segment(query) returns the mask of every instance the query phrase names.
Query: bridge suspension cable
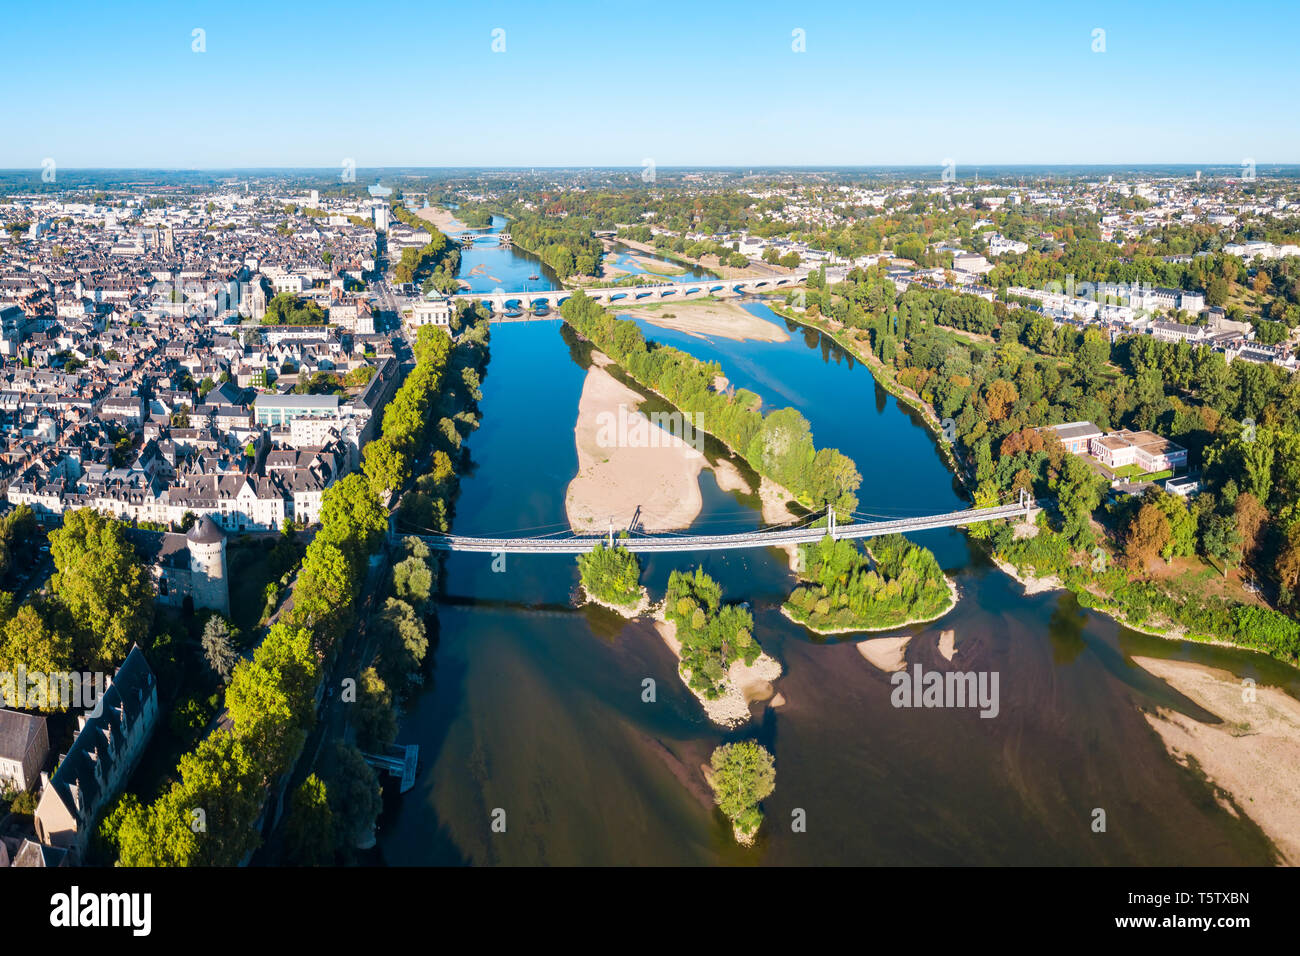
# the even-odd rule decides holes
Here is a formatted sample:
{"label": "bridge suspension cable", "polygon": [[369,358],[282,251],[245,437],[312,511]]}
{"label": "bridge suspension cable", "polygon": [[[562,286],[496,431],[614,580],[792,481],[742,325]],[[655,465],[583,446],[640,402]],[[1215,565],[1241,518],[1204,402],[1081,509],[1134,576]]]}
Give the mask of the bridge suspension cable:
{"label": "bridge suspension cable", "polygon": [[[667,552],[697,550],[720,550],[791,545],[818,541],[828,533],[828,529],[796,526],[707,535],[684,533],[639,534],[621,539],[622,545],[635,552]],[[842,539],[858,539],[893,533],[906,533],[1025,516],[1039,503],[1022,495],[1020,502],[984,508],[975,508],[932,515],[854,523],[835,527],[835,536]],[[431,547],[441,550],[485,552],[490,553],[519,552],[579,554],[589,551],[608,540],[608,535],[574,535],[567,537],[488,538],[449,534],[419,536]],[[802,525],[818,518],[814,515],[803,519]]]}

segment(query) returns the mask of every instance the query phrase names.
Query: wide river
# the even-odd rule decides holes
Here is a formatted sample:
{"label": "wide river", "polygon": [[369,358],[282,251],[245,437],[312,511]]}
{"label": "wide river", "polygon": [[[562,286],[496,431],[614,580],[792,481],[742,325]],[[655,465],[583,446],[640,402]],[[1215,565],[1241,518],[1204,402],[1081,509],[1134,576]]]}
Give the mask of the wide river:
{"label": "wide river", "polygon": [[[777,689],[786,701],[730,734],[713,727],[675,675],[675,659],[650,625],[571,605],[578,574],[571,556],[512,556],[495,572],[490,555],[452,554],[446,564],[432,679],[404,716],[398,742],[421,745],[421,771],[413,791],[387,797],[378,835],[388,864],[1258,864],[1272,861],[1271,843],[1247,817],[1224,810],[1207,781],[1171,758],[1141,712],[1163,706],[1202,720],[1209,715],[1131,661],[1132,655],[1193,660],[1300,692],[1296,672],[1261,655],[1148,637],[1080,607],[1067,592],[1027,595],[958,530],[917,534],[959,584],[961,601],[934,625],[899,630],[914,634],[907,660],[950,668],[937,649],[940,630],[954,629],[961,669],[998,672],[1001,713],[983,720],[975,710],[894,708],[889,676],[871,667],[848,640],[819,640],[778,613],[792,583],[783,553],[765,550],[655,556],[643,563],[643,580],[659,600],[671,569],[701,565],[722,583],[726,600],[751,602],[759,642],[784,665]],[[837,447],[855,461],[863,477],[859,510],[888,517],[967,507],[928,432],[864,368],[818,332],[788,325],[756,302],[745,307],[790,329],[785,344],[707,340],[645,326],[650,336],[721,363],[731,382],[758,392],[769,407],[794,406],[809,419],[819,446]],[[473,464],[463,480],[453,528],[465,534],[545,534],[566,529],[564,494],[577,469],[574,428],[584,375],[583,357],[557,319],[495,325],[481,405],[482,427],[468,440]],[[700,769],[718,742],[747,737],[761,741],[776,757],[777,781],[756,846],[740,849],[706,791]],[[462,269],[477,289],[556,285],[536,260],[520,251],[481,246],[467,251]],[[758,527],[756,503],[719,490],[707,469],[701,476],[704,507],[694,527],[711,532]],[[656,702],[642,702],[645,678],[655,680]],[[1107,813],[1104,834],[1090,827],[1098,807]]]}

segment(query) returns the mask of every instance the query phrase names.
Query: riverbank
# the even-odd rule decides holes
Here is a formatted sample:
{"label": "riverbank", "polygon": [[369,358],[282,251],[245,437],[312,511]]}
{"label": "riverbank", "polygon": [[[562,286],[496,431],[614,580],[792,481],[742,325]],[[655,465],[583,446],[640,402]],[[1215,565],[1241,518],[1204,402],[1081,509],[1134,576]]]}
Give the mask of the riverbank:
{"label": "riverbank", "polygon": [[710,721],[724,728],[731,728],[743,725],[751,719],[750,705],[754,702],[775,700],[775,689],[773,683],[783,672],[780,663],[762,651],[751,666],[740,660],[733,662],[722,682],[724,690],[718,698],[708,699],[689,685],[690,673],[681,667],[681,645],[676,636],[676,624],[665,619],[663,607],[655,610],[654,620],[656,630],[679,662],[678,675],[686,687],[699,702]]}
{"label": "riverbank", "polygon": [[1042,577],[1035,576],[1021,571],[1010,563],[994,555],[990,555],[993,562],[1000,570],[1024,586],[1024,592],[1026,596],[1057,590],[1063,590],[1067,587],[1060,578],[1054,575]]}
{"label": "riverbank", "polygon": [[787,331],[775,324],[750,313],[734,302],[725,300],[718,301],[680,302],[622,309],[615,307],[614,312],[617,316],[641,319],[657,327],[681,332],[701,338],[712,335],[738,341],[753,341],[779,343],[788,341],[790,337]]}
{"label": "riverbank", "polygon": [[644,585],[640,589],[640,599],[635,606],[620,605],[605,601],[592,594],[581,582],[578,587],[582,599],[581,604],[594,604],[614,612],[630,620],[637,618],[649,611],[652,605],[648,590]]}
{"label": "riverbank", "polygon": [[848,340],[842,326],[832,327],[831,323],[794,312],[777,303],[776,299],[765,298],[764,303],[776,314],[827,335],[843,349],[867,367],[876,383],[901,403],[919,414],[934,438],[942,458],[968,495],[973,495],[974,488],[971,479],[960,466],[953,448],[953,443],[944,438],[942,423],[931,405],[897,382],[893,373],[869,348],[861,349],[862,342]]}
{"label": "riverbank", "polygon": [[1231,672],[1189,662],[1135,656],[1132,661],[1221,719],[1219,724],[1204,723],[1162,706],[1143,714],[1176,761],[1199,772],[1214,786],[1218,801],[1233,814],[1246,814],[1273,842],[1284,864],[1300,865],[1300,702],[1277,687],[1245,685],[1241,677]]}

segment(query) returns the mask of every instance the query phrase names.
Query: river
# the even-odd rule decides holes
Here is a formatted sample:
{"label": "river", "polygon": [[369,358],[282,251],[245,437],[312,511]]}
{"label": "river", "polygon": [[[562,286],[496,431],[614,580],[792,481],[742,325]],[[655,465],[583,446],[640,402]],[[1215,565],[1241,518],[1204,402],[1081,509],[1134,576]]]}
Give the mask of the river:
{"label": "river", "polygon": [[[1222,807],[1204,778],[1174,761],[1141,712],[1159,705],[1205,720],[1199,707],[1132,663],[1131,655],[1185,659],[1218,666],[1300,693],[1296,672],[1259,654],[1146,637],[1086,609],[1064,592],[1028,596],[958,530],[917,534],[959,585],[959,606],[934,625],[913,628],[908,660],[947,667],[937,648],[940,630],[955,630],[958,666],[1000,675],[1000,713],[984,720],[972,709],[907,709],[891,706],[889,676],[873,669],[848,640],[819,640],[778,613],[792,582],[782,553],[764,550],[654,556],[643,562],[643,582],[661,599],[669,571],[701,564],[722,583],[726,600],[752,603],[758,640],[785,668],[776,688],[787,701],[730,734],[711,725],[676,676],[674,658],[650,625],[572,604],[578,569],[569,556],[509,556],[505,569],[494,571],[490,555],[453,554],[446,563],[432,678],[404,716],[398,740],[421,745],[421,771],[413,791],[387,795],[378,837],[387,864],[1260,864],[1272,861],[1272,845],[1253,822]],[[733,383],[757,391],[768,407],[795,406],[809,419],[819,446],[839,447],[862,472],[861,512],[888,516],[950,510],[966,505],[928,432],[851,357],[818,332],[790,325],[754,302],[745,307],[791,330],[784,344],[709,340],[645,326],[651,336],[720,363]],[[481,409],[483,426],[468,440],[474,466],[464,477],[453,529],[464,534],[546,534],[567,528],[563,497],[577,467],[573,430],[585,371],[582,354],[555,319],[495,326]],[[740,849],[706,791],[700,769],[718,742],[755,737],[776,755],[777,779],[755,847]],[[759,526],[754,502],[720,490],[707,469],[701,476],[704,507],[694,527],[712,532]],[[507,283],[534,273],[553,283],[536,259],[518,250],[479,246],[466,252],[462,275],[476,264]],[[1097,808],[1106,811],[1106,832],[1092,831]],[[645,680],[654,680],[655,701],[643,702]]]}

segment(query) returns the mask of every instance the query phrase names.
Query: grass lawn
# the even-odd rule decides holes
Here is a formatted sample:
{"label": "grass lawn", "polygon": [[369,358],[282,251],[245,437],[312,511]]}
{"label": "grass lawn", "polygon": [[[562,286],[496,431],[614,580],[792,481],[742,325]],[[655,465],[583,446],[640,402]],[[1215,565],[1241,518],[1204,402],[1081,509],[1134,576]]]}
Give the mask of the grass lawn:
{"label": "grass lawn", "polygon": [[1117,478],[1133,481],[1159,481],[1173,476],[1173,471],[1168,469],[1153,473],[1145,473],[1136,465],[1131,464],[1112,470]]}

